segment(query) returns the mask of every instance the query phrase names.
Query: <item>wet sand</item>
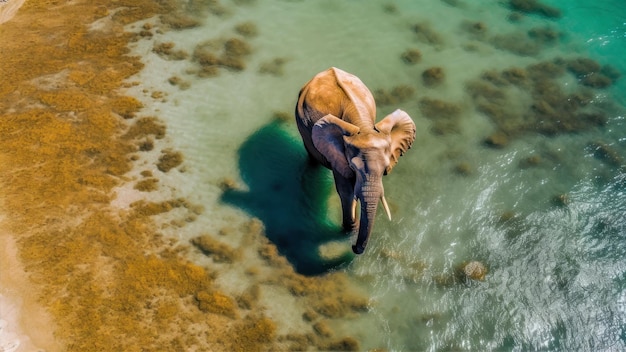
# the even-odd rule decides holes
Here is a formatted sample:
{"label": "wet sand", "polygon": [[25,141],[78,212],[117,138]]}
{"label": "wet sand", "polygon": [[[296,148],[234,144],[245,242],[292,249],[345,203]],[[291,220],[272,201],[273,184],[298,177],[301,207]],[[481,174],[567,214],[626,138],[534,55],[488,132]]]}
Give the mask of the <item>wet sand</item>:
{"label": "wet sand", "polygon": [[[185,256],[205,255],[213,259],[228,258],[229,249],[205,243],[196,248],[162,234],[165,229],[180,228],[202,216],[211,216],[200,206],[176,196],[175,187],[159,182],[159,177],[184,163],[184,157],[168,145],[166,127],[157,116],[143,116],[140,101],[124,93],[125,89],[142,84],[132,79],[143,67],[139,57],[129,56],[127,46],[138,35],[124,32],[124,26],[132,22],[178,11],[174,3],[147,1],[79,1],[64,5],[56,2],[27,1],[14,17],[0,27],[2,40],[0,54],[4,75],[0,87],[1,134],[0,159],[5,168],[0,177],[2,187],[0,240],[3,245],[1,273],[2,294],[19,302],[20,314],[8,329],[26,334],[18,350],[36,348],[47,351],[162,350],[261,350],[323,348],[358,348],[358,342],[351,337],[333,336],[324,318],[344,318],[366,310],[368,299],[347,289],[346,278],[339,272],[310,278],[298,274],[263,235],[263,226],[254,220],[234,230],[242,234],[242,243],[230,249],[256,264],[241,269],[249,279],[240,295],[225,291],[215,282],[221,274],[215,268],[191,263]],[[307,320],[296,332],[288,323],[269,318],[264,305],[259,303],[271,288],[310,307]],[[154,173],[141,172],[142,183],[135,166],[141,152],[156,150],[161,157],[153,161]],[[144,195],[162,186],[172,198],[155,201]]]}

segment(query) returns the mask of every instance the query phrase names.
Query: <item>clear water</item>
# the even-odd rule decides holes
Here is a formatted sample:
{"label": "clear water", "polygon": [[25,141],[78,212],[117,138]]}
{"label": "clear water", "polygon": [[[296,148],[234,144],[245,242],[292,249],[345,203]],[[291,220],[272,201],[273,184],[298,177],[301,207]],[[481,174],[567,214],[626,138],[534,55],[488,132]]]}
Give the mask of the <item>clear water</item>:
{"label": "clear water", "polygon": [[[356,336],[363,349],[382,347],[391,350],[558,350],[626,350],[626,172],[595,149],[601,141],[624,163],[626,156],[626,77],[610,88],[593,91],[593,100],[609,112],[606,126],[550,136],[530,132],[521,134],[500,150],[484,146],[483,139],[496,130],[493,121],[477,110],[465,87],[487,71],[521,67],[556,58],[589,57],[626,73],[626,8],[620,0],[545,2],[563,11],[559,20],[531,14],[516,22],[508,18],[511,12],[505,1],[280,1],[260,0],[233,7],[228,16],[207,15],[202,27],[166,33],[153,40],[175,42],[177,48],[192,52],[197,43],[232,35],[235,24],[250,21],[256,24],[259,35],[248,40],[254,50],[242,72],[220,71],[219,76],[200,79],[186,72],[198,66],[189,60],[166,61],[151,52],[153,41],[139,41],[133,51],[145,56],[146,68],[139,78],[149,88],[168,92],[167,102],[151,102],[147,107],[166,120],[172,144],[186,155],[187,170],[179,190],[207,207],[209,215],[189,226],[191,235],[198,228],[220,228],[236,217],[258,216],[265,223],[267,235],[300,272],[315,275],[331,270],[343,270],[372,297],[370,311],[359,318],[331,323],[337,331]],[[418,128],[416,142],[385,182],[386,194],[392,208],[393,222],[380,213],[366,253],[361,256],[342,255],[330,261],[319,258],[317,247],[333,241],[348,249],[351,240],[337,236],[338,203],[328,171],[309,168],[294,124],[273,122],[275,111],[292,113],[299,88],[316,73],[334,65],[359,76],[373,91],[407,84],[416,90],[411,99],[378,108],[379,118],[399,107],[411,114]],[[419,100],[425,96],[459,104],[461,110],[456,133],[433,134],[433,122],[420,111]],[[551,28],[560,32],[558,43],[545,45],[531,55],[515,52],[494,44],[493,37],[503,35],[510,44],[533,28]],[[447,74],[444,84],[430,89],[421,82],[421,71],[440,65]],[[489,270],[483,281],[462,278],[458,269],[470,261],[479,261]],[[262,74],[258,68],[277,57],[285,60],[282,75]],[[410,29],[415,23],[425,24],[442,39],[429,43]],[[420,49],[423,59],[415,65],[406,65],[400,55],[409,48]],[[181,90],[166,83],[170,76],[178,76],[192,83],[189,89]],[[219,185],[224,178],[235,179],[244,189],[223,192]],[[565,89],[573,89],[579,83],[568,73],[559,83]],[[481,36],[468,30],[468,24],[483,22],[487,33]],[[469,175],[454,171],[459,164],[469,166]],[[538,156],[538,165],[523,164],[531,156]],[[302,179],[312,188],[301,188]]]}

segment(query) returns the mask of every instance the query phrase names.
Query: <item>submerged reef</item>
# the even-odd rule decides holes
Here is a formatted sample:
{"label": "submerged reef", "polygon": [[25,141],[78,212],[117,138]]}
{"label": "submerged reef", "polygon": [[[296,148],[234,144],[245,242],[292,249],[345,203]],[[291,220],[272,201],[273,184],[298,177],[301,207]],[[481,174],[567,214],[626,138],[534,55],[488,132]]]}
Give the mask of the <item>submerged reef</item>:
{"label": "submerged reef", "polygon": [[415,33],[417,40],[423,43],[431,45],[439,49],[443,48],[444,41],[443,37],[438,33],[434,30],[430,24],[426,22],[421,22],[413,25],[411,27],[412,32]]}
{"label": "submerged reef", "polygon": [[221,67],[236,71],[240,71],[246,68],[246,64],[244,58],[248,56],[252,51],[250,45],[245,41],[236,37],[215,41],[208,41],[197,45],[193,53],[193,60],[200,65],[201,69],[198,73],[199,76],[204,77],[214,76],[218,74]]}
{"label": "submerged reef", "polygon": [[422,56],[421,52],[417,49],[407,49],[406,51],[401,54],[401,58],[403,62],[404,62],[408,65],[414,65],[420,62],[422,58]]}
{"label": "submerged reef", "polygon": [[460,127],[459,125],[462,108],[459,104],[447,102],[437,99],[425,97],[419,100],[419,106],[420,110],[424,116],[432,121],[431,131],[435,134],[440,135],[444,135],[452,133],[460,133]]}
{"label": "submerged reef", "polygon": [[[610,78],[602,73],[602,66],[593,60],[577,58],[569,60],[557,59],[537,63],[524,68],[515,67],[499,71],[489,71],[484,73],[481,78],[467,83],[466,90],[472,99],[477,110],[490,117],[499,131],[486,139],[488,145],[499,147],[505,146],[508,139],[529,132],[536,132],[547,135],[581,131],[603,126],[607,123],[607,116],[613,107],[609,104],[596,103],[593,98],[595,93],[592,88],[600,89],[615,82],[620,74],[612,73]],[[572,73],[579,82],[579,86],[567,87],[560,83],[567,71]],[[585,80],[594,75],[603,78],[595,85]],[[612,72],[609,67],[605,72]]]}
{"label": "submerged reef", "polygon": [[373,92],[374,97],[376,102],[378,106],[396,105],[400,103],[404,102],[411,98],[415,94],[415,89],[408,85],[399,85],[394,87],[389,91],[382,89],[378,89]]}
{"label": "submerged reef", "polygon": [[442,67],[431,67],[422,72],[422,80],[424,84],[429,87],[433,87],[438,85],[442,83],[445,77],[445,73]]}
{"label": "submerged reef", "polygon": [[548,18],[557,18],[561,17],[561,11],[557,8],[544,4],[537,0],[510,0],[509,5],[511,9],[522,12],[532,14],[538,14],[544,16]]}

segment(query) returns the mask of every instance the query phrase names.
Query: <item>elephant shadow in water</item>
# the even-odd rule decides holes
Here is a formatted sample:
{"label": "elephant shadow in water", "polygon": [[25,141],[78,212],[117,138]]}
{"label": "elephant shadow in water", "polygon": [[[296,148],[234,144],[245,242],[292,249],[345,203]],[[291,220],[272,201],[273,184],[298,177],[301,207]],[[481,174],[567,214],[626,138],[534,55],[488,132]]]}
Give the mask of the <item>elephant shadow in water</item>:
{"label": "elephant shadow in water", "polygon": [[239,207],[260,219],[265,225],[266,235],[277,247],[278,251],[288,259],[297,272],[306,275],[320,274],[351,260],[353,256],[349,250],[330,260],[320,257],[318,246],[333,240],[345,239],[345,235],[338,226],[328,219],[327,213],[329,196],[334,190],[332,178],[329,171],[322,166],[311,163],[300,140],[289,133],[284,122],[273,121],[250,136],[239,149],[239,167],[242,179],[248,185],[249,191],[233,189],[226,190],[221,197],[223,202]]}

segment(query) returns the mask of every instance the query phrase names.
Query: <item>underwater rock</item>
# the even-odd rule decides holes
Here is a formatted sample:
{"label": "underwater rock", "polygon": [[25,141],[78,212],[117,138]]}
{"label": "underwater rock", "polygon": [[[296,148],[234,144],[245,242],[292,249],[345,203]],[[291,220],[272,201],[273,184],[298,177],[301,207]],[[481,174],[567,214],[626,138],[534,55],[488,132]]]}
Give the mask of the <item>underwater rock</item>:
{"label": "underwater rock", "polygon": [[502,77],[506,80],[512,84],[519,86],[523,86],[528,83],[528,78],[529,80],[528,74],[526,70],[521,68],[514,67],[504,70],[502,73]]}
{"label": "underwater rock", "polygon": [[158,189],[158,184],[159,180],[155,178],[146,178],[148,179],[141,180],[135,184],[134,189],[144,192],[149,192],[154,191]]}
{"label": "underwater rock", "polygon": [[505,211],[500,215],[499,220],[498,218],[499,223],[506,223],[513,220],[517,218],[517,214],[513,211]]}
{"label": "underwater rock", "polygon": [[398,13],[398,9],[396,5],[392,3],[388,3],[383,5],[383,12],[391,14],[394,14]]}
{"label": "underwater rock", "polygon": [[383,89],[379,89],[374,91],[374,97],[377,104],[381,106],[390,105],[395,105],[403,102],[407,100],[414,94],[415,90],[413,87],[406,85],[399,85],[394,87],[389,92]]}
{"label": "underwater rock", "polygon": [[537,0],[509,0],[509,6],[514,10],[526,13],[535,14],[541,15],[548,18],[557,18],[561,17],[561,11],[557,8],[546,5],[542,3]]}
{"label": "underwater rock", "polygon": [[334,334],[327,322],[323,321],[320,321],[316,323],[313,326],[314,331],[320,336],[325,337],[330,337]]}
{"label": "underwater rock", "polygon": [[394,87],[391,91],[391,95],[395,98],[397,99],[398,103],[404,102],[405,101],[412,97],[415,91],[416,90],[412,87],[407,85],[399,85]]}
{"label": "underwater rock", "polygon": [[454,172],[459,175],[464,176],[469,176],[473,173],[473,169],[471,165],[467,162],[461,162],[454,167]]}
{"label": "underwater rock", "polygon": [[284,72],[283,69],[284,66],[288,60],[284,58],[275,58],[270,61],[265,62],[261,63],[259,69],[259,73],[266,74],[271,74],[277,76],[282,76]]}
{"label": "underwater rock", "polygon": [[495,148],[503,148],[507,146],[509,142],[506,134],[500,132],[496,132],[488,136],[484,141],[484,143],[488,146]]}
{"label": "underwater rock", "polygon": [[312,345],[317,345],[318,337],[312,333],[302,334],[290,333],[279,337],[279,341],[288,341],[292,342],[288,346],[288,351],[308,351]]}
{"label": "underwater rock", "polygon": [[579,78],[583,78],[588,75],[594,73],[601,71],[601,65],[594,60],[587,58],[580,57],[578,58],[566,61],[566,66],[569,71]]}
{"label": "underwater rock", "polygon": [[459,104],[456,104],[437,99],[426,97],[420,99],[419,104],[420,111],[427,117],[433,119],[444,118],[448,119],[455,118],[459,116],[461,112],[461,108]]}
{"label": "underwater rock", "polygon": [[193,60],[197,62],[202,66],[211,66],[219,64],[219,60],[216,54],[213,53],[213,47],[211,43],[204,43],[196,46],[193,53]]}
{"label": "underwater rock", "polygon": [[433,30],[429,24],[425,23],[418,23],[411,27],[412,31],[416,34],[418,40],[425,43],[432,45],[436,47],[441,47],[443,43],[442,36]]}
{"label": "underwater rock", "polygon": [[484,281],[486,275],[488,271],[484,264],[478,261],[471,261],[463,266],[463,274],[468,278],[472,280],[479,281]]}
{"label": "underwater rock", "polygon": [[512,33],[510,34],[500,34],[493,37],[490,41],[494,47],[522,56],[534,56],[538,55],[542,47],[541,43],[531,39],[526,35],[519,33]]}
{"label": "underwater rock", "polygon": [[559,195],[555,195],[552,199],[552,203],[556,206],[558,206],[563,207],[568,205],[570,201],[569,198],[568,194],[557,194]]}
{"label": "underwater rock", "polygon": [[232,38],[227,40],[224,44],[224,49],[226,57],[227,56],[239,57],[247,55],[251,53],[251,49],[248,43],[238,38]]}
{"label": "underwater rock", "polygon": [[260,295],[260,287],[258,284],[254,284],[241,294],[237,299],[238,306],[243,309],[250,310],[254,308],[259,299]]}
{"label": "underwater rock", "polygon": [[265,260],[268,265],[275,267],[282,267],[288,265],[288,262],[286,258],[280,255],[276,246],[270,243],[267,243],[259,248],[258,253],[261,258]]}
{"label": "underwater rock", "polygon": [[535,80],[546,79],[553,79],[558,78],[565,74],[566,70],[563,63],[556,60],[551,61],[543,61],[536,64],[529,65],[526,71],[529,75],[531,79]]}
{"label": "underwater rock", "polygon": [[[568,61],[556,59],[539,63],[523,68],[512,68],[504,70],[499,74],[493,70],[483,73],[480,80],[470,81],[466,86],[466,90],[473,99],[476,109],[491,118],[501,132],[512,138],[528,132],[535,132],[550,136],[561,133],[581,131],[605,125],[607,121],[606,106],[591,107],[594,95],[591,89],[581,89],[566,94],[562,85],[557,79],[564,74],[566,68],[572,72],[583,73],[598,69],[599,65],[585,59]],[[602,80],[598,85],[608,84],[608,77]],[[583,79],[591,76],[586,74]]]}
{"label": "underwater rock", "polygon": [[621,73],[618,69],[610,65],[604,65],[601,69],[601,73],[608,77],[609,78],[614,82],[615,82],[620,78],[622,74]]}
{"label": "underwater rock", "polygon": [[511,12],[507,17],[508,21],[515,23],[520,22],[524,19],[524,15],[522,13],[518,12]]}
{"label": "underwater rock", "polygon": [[451,133],[460,133],[459,118],[462,109],[458,104],[450,103],[442,100],[425,97],[419,100],[419,106],[420,110],[424,116],[434,121],[431,130],[434,134],[441,135],[445,135]]}
{"label": "underwater rock", "polygon": [[239,253],[231,247],[216,240],[210,235],[206,234],[192,239],[191,243],[199,249],[206,255],[212,258],[215,262],[222,263],[231,263],[239,258]]}
{"label": "underwater rock", "polygon": [[167,60],[183,60],[185,59],[190,55],[186,52],[182,50],[173,51],[175,44],[171,42],[166,42],[164,43],[155,44],[152,51],[161,57]]}
{"label": "underwater rock", "polygon": [[159,18],[163,24],[172,29],[179,30],[193,28],[198,26],[202,23],[196,19],[188,15],[181,13],[175,13],[171,14],[163,15]]}
{"label": "underwater rock", "polygon": [[315,311],[309,308],[303,314],[303,320],[310,322],[314,321],[320,316]]}
{"label": "underwater rock", "polygon": [[585,86],[598,89],[610,87],[613,83],[613,80],[601,73],[592,73],[581,79],[581,83]]}
{"label": "underwater rock", "polygon": [[330,343],[325,346],[324,349],[330,351],[360,351],[360,346],[359,342],[355,339],[351,337],[345,337],[341,339]]}
{"label": "underwater rock", "polygon": [[401,54],[401,58],[403,62],[404,62],[408,65],[413,65],[421,61],[422,57],[422,56],[421,52],[417,49],[407,49],[406,51]]}
{"label": "underwater rock", "polygon": [[144,117],[135,121],[135,123],[129,127],[128,131],[124,134],[123,138],[128,140],[131,139],[137,139],[153,135],[155,139],[160,139],[164,138],[166,132],[166,128],[157,118],[153,117]]}
{"label": "underwater rock", "polygon": [[181,90],[185,90],[189,88],[190,88],[191,84],[187,81],[186,81],[181,78],[177,76],[173,76],[168,79],[168,83],[172,84],[170,85],[178,86]]}
{"label": "underwater rock", "polygon": [[226,316],[232,318],[237,318],[236,310],[236,306],[234,301],[229,297],[219,292],[215,291],[215,292],[200,291],[196,293],[195,298],[198,308],[202,311],[206,313],[212,313]]}
{"label": "underwater rock", "polygon": [[509,84],[509,81],[503,78],[501,73],[495,70],[488,70],[490,71],[486,71],[481,75],[481,79],[485,81],[490,83],[495,86],[501,87]]}
{"label": "underwater rock", "polygon": [[603,142],[591,142],[588,146],[594,153],[594,157],[608,165],[616,167],[620,167],[624,165],[624,158],[620,155],[618,151],[607,144]]}
{"label": "underwater rock", "polygon": [[433,134],[437,135],[460,134],[461,130],[459,123],[457,119],[438,119],[434,120],[430,130]]}
{"label": "underwater rock", "polygon": [[444,81],[445,75],[445,74],[442,67],[433,67],[423,71],[422,76],[423,81],[425,85],[431,87],[439,84]]}
{"label": "underwater rock", "polygon": [[183,157],[182,153],[168,149],[167,149],[162,152],[156,165],[159,170],[163,172],[167,172],[173,168],[178,167],[183,161]]}
{"label": "underwater rock", "polygon": [[246,66],[243,59],[252,52],[251,48],[248,43],[238,38],[231,38],[224,41],[220,44],[214,41],[210,41],[198,44],[194,50],[193,57],[193,61],[197,62],[201,67],[201,71],[197,74],[202,77],[208,77],[216,75],[219,71],[219,67],[222,67],[237,71],[243,70]]}
{"label": "underwater rock", "polygon": [[541,156],[535,154],[530,156],[523,159],[519,162],[519,167],[523,169],[529,168],[531,167],[535,167],[541,164],[542,161]]}
{"label": "underwater rock", "polygon": [[487,33],[487,27],[485,23],[483,22],[478,22],[464,21],[461,26],[462,30],[478,40],[483,39]]}
{"label": "underwater rock", "polygon": [[235,31],[239,34],[245,37],[254,37],[258,35],[258,30],[256,24],[252,22],[244,22],[235,26]]}
{"label": "underwater rock", "polygon": [[558,43],[560,36],[561,38],[561,33],[556,30],[549,27],[538,27],[528,30],[528,36],[539,43],[546,45],[552,45]]}

